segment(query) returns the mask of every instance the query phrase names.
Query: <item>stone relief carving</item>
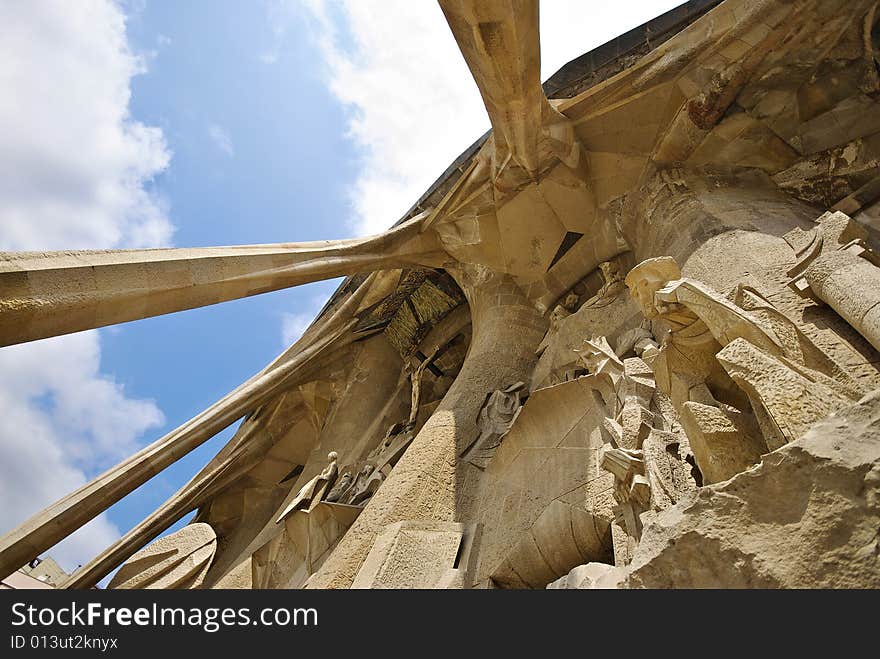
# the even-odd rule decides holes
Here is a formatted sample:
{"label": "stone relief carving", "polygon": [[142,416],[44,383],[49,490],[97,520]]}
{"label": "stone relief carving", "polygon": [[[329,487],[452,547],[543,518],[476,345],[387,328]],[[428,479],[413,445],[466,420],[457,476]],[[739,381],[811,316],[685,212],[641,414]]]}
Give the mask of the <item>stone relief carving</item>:
{"label": "stone relief carving", "polygon": [[[671,506],[684,492],[696,487],[687,459],[691,455],[689,445],[664,394],[657,390],[653,372],[649,364],[639,357],[619,358],[604,336],[585,341],[579,356],[590,374],[584,379],[594,391],[597,405],[605,415],[600,427],[605,444],[600,454],[600,467],[614,475],[613,497],[615,502],[612,535],[616,564],[625,564],[629,562],[640,538],[645,516]],[[642,342],[645,350],[657,344],[641,330],[618,342],[627,351],[632,350],[635,343]]]}
{"label": "stone relief carving", "polygon": [[582,307],[596,309],[604,307],[611,303],[618,295],[624,291],[626,287],[618,264],[612,261],[606,261],[599,264],[599,269],[604,280],[604,283],[597,293],[583,304]]}
{"label": "stone relief carving", "polygon": [[497,390],[490,395],[479,413],[478,427],[480,431],[478,436],[460,455],[467,461],[480,469],[486,469],[501,442],[514,423],[525,400],[525,383],[518,382],[502,390]]}
{"label": "stone relief carving", "polygon": [[569,317],[579,309],[579,297],[575,292],[570,292],[563,298],[561,302],[554,307],[549,316],[549,324],[547,332],[536,350],[536,354],[541,354],[547,347],[549,343],[559,330],[560,322],[564,319]]}
{"label": "stone relief carving", "polygon": [[[640,263],[627,275],[626,283],[644,314],[662,332],[663,340],[653,362],[658,387],[669,395],[687,433],[698,465],[706,482],[722,481],[758,461],[760,455],[792,440],[808,425],[844,402],[859,398],[859,386],[816,346],[794,324],[755,289],[739,284],[729,300],[698,281],[682,277],[676,262],[669,257],[657,257]],[[810,397],[814,392],[818,402],[807,410],[797,404],[797,412],[781,401],[792,399],[788,385]],[[820,406],[818,398],[828,403]]]}
{"label": "stone relief carving", "polygon": [[324,500],[331,503],[338,502],[343,495],[351,487],[354,477],[350,471],[346,471],[339,477],[338,481],[330,491]]}
{"label": "stone relief carving", "polygon": [[405,371],[410,375],[411,383],[411,411],[407,423],[408,427],[414,427],[419,408],[421,396],[421,385],[422,377],[426,368],[428,368],[441,351],[442,346],[438,346],[427,358],[414,365],[412,361],[407,362],[405,366]]}
{"label": "stone relief carving", "polygon": [[388,430],[383,438],[367,455],[365,459],[344,468],[338,484],[327,496],[326,501],[354,506],[364,506],[388,476],[415,436],[415,430],[407,423],[394,423]]}
{"label": "stone relief carving", "polygon": [[536,354],[541,354],[559,331],[561,321],[582,309],[599,309],[607,306],[616,300],[619,295],[626,289],[619,265],[613,261],[606,261],[599,264],[598,268],[604,283],[596,293],[580,305],[580,298],[575,292],[570,292],[551,310],[549,326],[546,335],[536,350]]}

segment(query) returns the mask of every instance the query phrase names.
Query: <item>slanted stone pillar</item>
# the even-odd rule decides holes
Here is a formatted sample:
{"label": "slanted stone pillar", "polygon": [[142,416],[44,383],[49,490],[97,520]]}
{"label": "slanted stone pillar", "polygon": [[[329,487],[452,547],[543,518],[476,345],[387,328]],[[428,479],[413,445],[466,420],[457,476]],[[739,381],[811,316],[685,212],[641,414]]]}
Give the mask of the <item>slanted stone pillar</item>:
{"label": "slanted stone pillar", "polygon": [[226,247],[0,253],[0,347],[205,306],[326,279],[405,266],[436,266],[444,257],[432,232],[421,232],[424,213],[379,235],[355,239]]}
{"label": "slanted stone pillar", "polygon": [[[880,269],[850,248],[825,252],[816,258],[805,271],[803,275],[815,296],[827,304],[833,309],[878,350],[880,350]],[[861,249],[856,244],[852,246],[857,250]]]}

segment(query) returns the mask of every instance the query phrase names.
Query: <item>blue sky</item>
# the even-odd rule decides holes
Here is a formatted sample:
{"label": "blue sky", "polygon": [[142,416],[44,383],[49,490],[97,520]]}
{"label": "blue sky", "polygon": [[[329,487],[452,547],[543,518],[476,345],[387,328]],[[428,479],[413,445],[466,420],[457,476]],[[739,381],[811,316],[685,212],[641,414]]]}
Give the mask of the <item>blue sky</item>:
{"label": "blue sky", "polygon": [[[0,249],[105,248],[160,245],[205,246],[337,238],[380,231],[396,221],[458,153],[489,127],[478,93],[434,0],[267,0],[246,3],[232,0],[127,0],[36,0],[0,5],[0,85],[17,93],[0,98]],[[121,459],[192,417],[266,364],[299,335],[335,287],[333,281],[229,303],[0,350],[0,532],[4,532]],[[612,7],[571,0],[544,0],[541,12],[543,75],[548,77],[565,62],[678,4],[673,0],[645,0]],[[192,476],[230,437],[230,429],[172,466],[52,552],[68,570],[86,561],[149,513]]]}
{"label": "blue sky", "polygon": [[[278,43],[274,61],[268,64],[256,44],[274,44],[278,37],[268,13],[237,1],[202,1],[181,3],[151,2],[129,17],[127,32],[134,51],[151,52],[148,74],[132,78],[131,114],[148,125],[161,127],[173,156],[172,164],[151,183],[169,202],[169,218],[176,228],[173,240],[175,245],[200,246],[295,241],[345,237],[350,205],[346,192],[357,174],[356,146],[346,138],[346,114],[323,80],[324,66],[315,59],[315,45],[306,35],[305,16],[292,11],[286,24],[291,36]],[[114,373],[131,397],[152,397],[169,421],[152,432],[157,437],[205,408],[267,364],[282,349],[283,313],[316,312],[316,299],[327,299],[336,282],[328,282],[128,324],[119,331],[103,333],[102,356],[106,371]],[[109,512],[111,520],[121,528],[129,527],[164,501],[226,442],[232,431],[213,440]],[[207,30],[205,15],[213,17]]]}

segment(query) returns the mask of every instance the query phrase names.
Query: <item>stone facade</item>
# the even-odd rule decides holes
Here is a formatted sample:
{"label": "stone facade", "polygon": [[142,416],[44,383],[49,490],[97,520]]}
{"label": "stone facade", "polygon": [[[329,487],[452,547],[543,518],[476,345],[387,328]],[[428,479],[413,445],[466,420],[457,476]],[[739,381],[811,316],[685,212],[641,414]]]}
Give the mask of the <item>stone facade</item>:
{"label": "stone facade", "polygon": [[[880,256],[880,26],[877,0],[695,0],[578,59],[541,85],[537,0],[439,0],[447,21],[482,95],[493,130],[461,156],[390,231],[366,239],[217,248],[2,254],[0,258],[0,344],[7,345],[230,300],[322,279],[349,276],[303,336],[267,367],[191,420],[0,538],[0,576],[11,574],[217,432],[244,418],[234,437],[191,481],[140,524],[68,579],[64,587],[89,588],[121,564],[111,588],[415,588],[878,587],[877,527],[880,475]],[[192,510],[195,520],[173,535],[159,536]]]}

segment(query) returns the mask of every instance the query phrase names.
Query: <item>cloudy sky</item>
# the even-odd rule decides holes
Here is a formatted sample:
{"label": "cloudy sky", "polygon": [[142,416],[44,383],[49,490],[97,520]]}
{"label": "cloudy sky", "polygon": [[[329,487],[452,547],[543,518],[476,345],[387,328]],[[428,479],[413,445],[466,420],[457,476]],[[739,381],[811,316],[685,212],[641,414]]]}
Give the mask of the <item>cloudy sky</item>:
{"label": "cloudy sky", "polygon": [[[399,218],[451,161],[489,127],[479,96],[435,0],[271,0],[243,3],[238,0],[21,0],[0,3],[0,237],[0,250],[224,245],[346,237],[381,231]],[[262,367],[302,332],[337,284],[327,282],[174,315],[0,349],[0,534],[5,531],[202,410]],[[679,4],[674,0],[635,0],[613,5],[575,0],[544,0],[541,9],[542,71],[545,79],[569,60]],[[231,428],[126,498],[50,552],[67,570],[83,564],[154,509],[195,473],[230,437]]]}

